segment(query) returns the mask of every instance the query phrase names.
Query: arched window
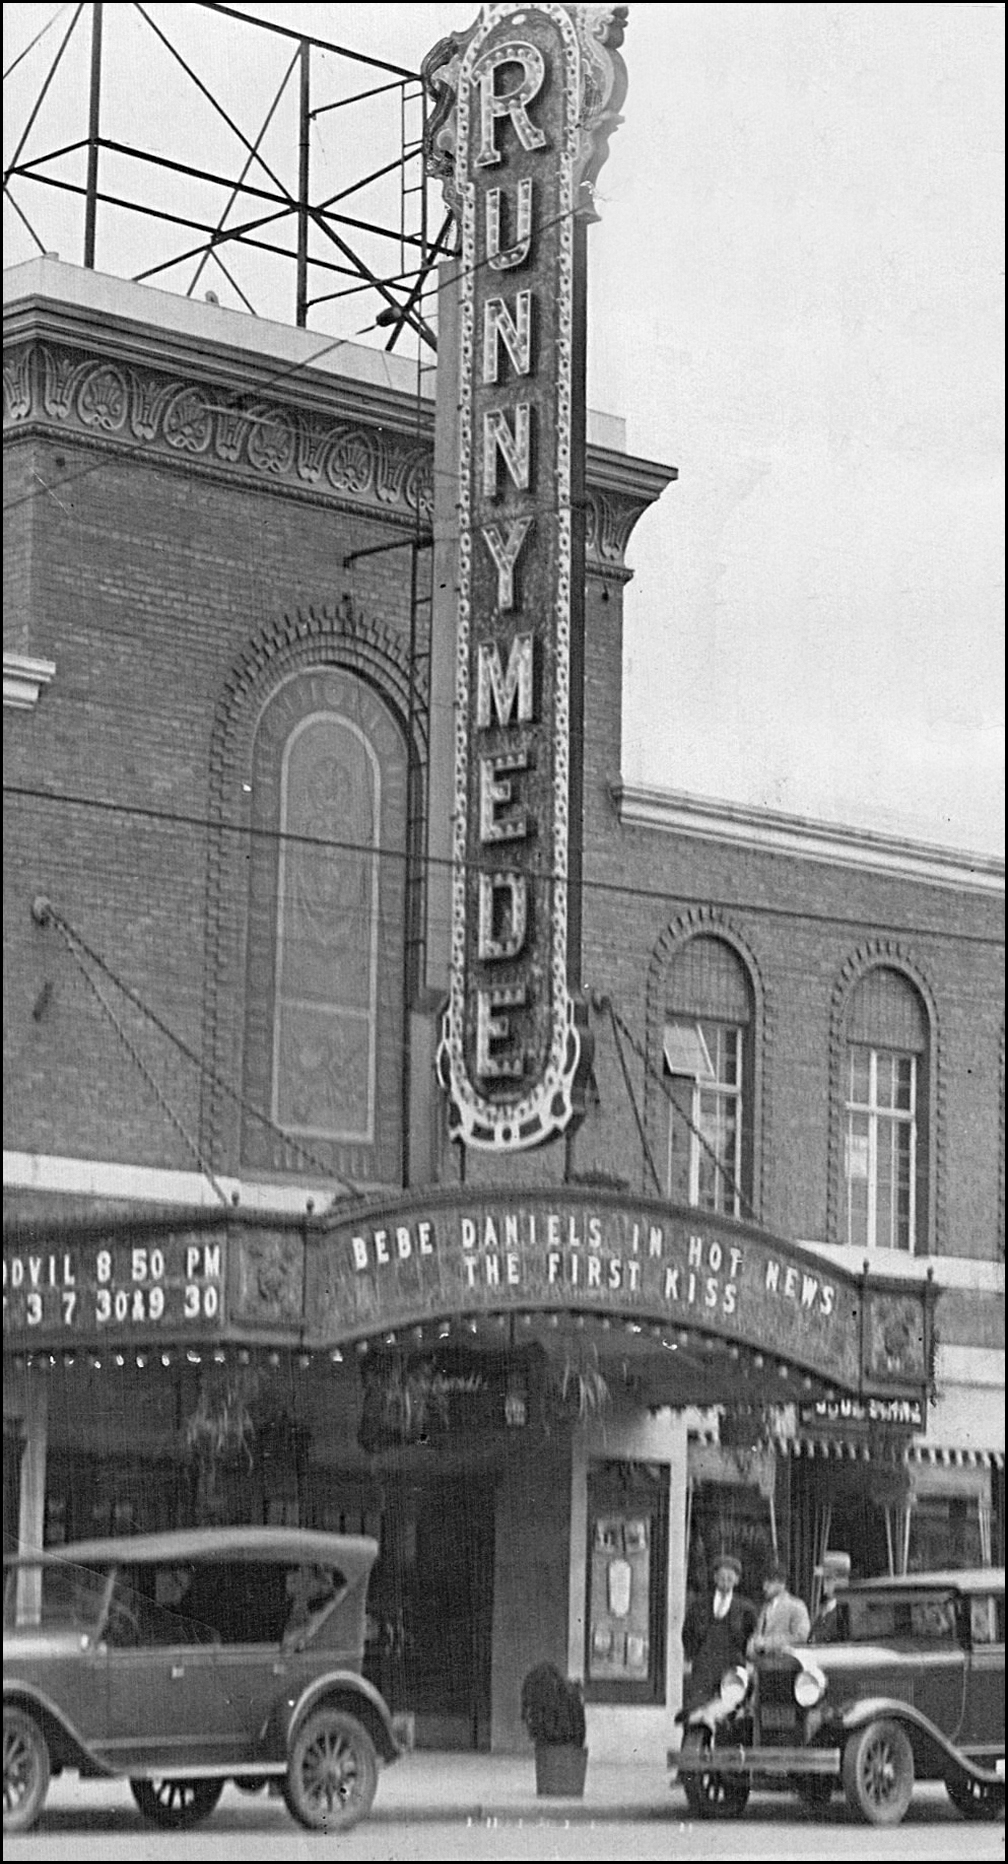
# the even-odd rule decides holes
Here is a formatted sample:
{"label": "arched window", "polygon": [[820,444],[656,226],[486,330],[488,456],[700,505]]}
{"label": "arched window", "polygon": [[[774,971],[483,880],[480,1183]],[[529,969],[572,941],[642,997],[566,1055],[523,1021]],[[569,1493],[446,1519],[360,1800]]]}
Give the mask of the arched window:
{"label": "arched window", "polygon": [[[371,1142],[374,1135],[381,773],[373,745],[352,719],[335,711],[308,716],[290,734],[282,758],[271,1118],[294,1135],[348,1142]],[[334,836],[343,845],[333,851]]]}
{"label": "arched window", "polygon": [[359,1183],[397,1181],[401,1170],[403,942],[406,744],[392,713],[370,687],[344,669],[327,667],[294,675],[268,700],[255,734],[250,775],[253,831],[250,850],[244,1062],[244,1098],[301,1147],[290,1146],[246,1109],[242,1130],[242,1163],[306,1174],[309,1157]]}
{"label": "arched window", "polygon": [[733,1216],[745,1215],[752,1202],[753,1001],[750,980],[740,957],[725,940],[699,935],[687,941],[672,957],[667,976],[667,1005],[664,1034],[664,1071],[669,1083],[666,1159],[667,1190],[670,1200]]}
{"label": "arched window", "polygon": [[928,1018],[920,993],[903,973],[888,966],[877,966],[867,971],[852,991],[847,1005],[844,1063],[844,1227],[842,1241],[862,1249],[885,1248],[912,1252],[925,1244],[927,1203],[927,1148]]}

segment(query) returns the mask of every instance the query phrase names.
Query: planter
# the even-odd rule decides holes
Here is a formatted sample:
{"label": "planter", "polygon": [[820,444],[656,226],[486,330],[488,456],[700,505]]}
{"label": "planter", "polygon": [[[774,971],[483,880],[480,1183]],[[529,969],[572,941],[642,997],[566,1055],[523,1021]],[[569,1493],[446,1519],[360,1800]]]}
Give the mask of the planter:
{"label": "planter", "polygon": [[538,1796],[561,1797],[583,1797],[588,1756],[588,1747],[560,1744],[535,1744],[536,1791]]}

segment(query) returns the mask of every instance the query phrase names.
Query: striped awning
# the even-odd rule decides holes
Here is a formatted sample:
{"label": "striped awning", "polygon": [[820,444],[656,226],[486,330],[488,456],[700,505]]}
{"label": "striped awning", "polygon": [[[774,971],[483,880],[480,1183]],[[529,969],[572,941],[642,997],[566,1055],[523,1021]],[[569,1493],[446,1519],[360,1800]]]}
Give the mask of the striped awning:
{"label": "striped awning", "polygon": [[1004,1464],[1004,1452],[924,1443],[910,1443],[896,1456],[889,1446],[881,1452],[867,1440],[830,1435],[803,1434],[789,1440],[786,1447],[792,1456],[815,1459],[856,1462],[882,1461],[888,1463],[903,1461],[907,1464],[946,1468],[1001,1468]]}

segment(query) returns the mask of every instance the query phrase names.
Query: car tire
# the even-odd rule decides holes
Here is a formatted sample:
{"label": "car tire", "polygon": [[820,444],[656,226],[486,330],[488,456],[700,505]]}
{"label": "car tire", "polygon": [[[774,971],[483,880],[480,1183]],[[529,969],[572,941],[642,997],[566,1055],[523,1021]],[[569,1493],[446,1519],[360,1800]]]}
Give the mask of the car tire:
{"label": "car tire", "polygon": [[35,1824],[42,1810],[50,1778],[50,1759],[45,1737],[36,1719],[21,1709],[4,1707],[4,1804],[3,1827],[5,1835],[26,1832]]}
{"label": "car tire", "polygon": [[[691,1771],[679,1777],[690,1813],[695,1819],[736,1818],[742,1816],[748,1801],[751,1783],[747,1774],[700,1773]],[[705,1752],[712,1747],[711,1731],[705,1727],[691,1727],[686,1730],[682,1744],[683,1752]]]}
{"label": "car tire", "polygon": [[232,1782],[239,1792],[249,1795],[255,1795],[261,1792],[269,1783],[269,1776],[264,1775],[256,1776],[236,1776]]}
{"label": "car tire", "polygon": [[966,1776],[957,1775],[946,1777],[945,1786],[951,1803],[964,1818],[972,1820],[996,1819],[1004,1815],[1005,1805],[1005,1783],[997,1779],[982,1782]]}
{"label": "car tire", "polygon": [[870,1722],[850,1735],[844,1749],[842,1767],[844,1792],[851,1808],[869,1823],[882,1826],[896,1825],[901,1822],[910,1804],[914,1782],[913,1754],[907,1734],[897,1721],[888,1718]]}
{"label": "car tire", "polygon": [[376,1792],[378,1767],[375,1746],[361,1722],[352,1714],[334,1707],[323,1706],[308,1714],[297,1730],[290,1748],[288,1767],[283,1785],[284,1799],[293,1817],[309,1830],[329,1832],[348,1831],[368,1814]]}
{"label": "car tire", "polygon": [[221,1778],[186,1778],[130,1779],[130,1789],[139,1811],[149,1822],[165,1829],[176,1830],[188,1829],[200,1823],[213,1812],[221,1796],[225,1782]]}

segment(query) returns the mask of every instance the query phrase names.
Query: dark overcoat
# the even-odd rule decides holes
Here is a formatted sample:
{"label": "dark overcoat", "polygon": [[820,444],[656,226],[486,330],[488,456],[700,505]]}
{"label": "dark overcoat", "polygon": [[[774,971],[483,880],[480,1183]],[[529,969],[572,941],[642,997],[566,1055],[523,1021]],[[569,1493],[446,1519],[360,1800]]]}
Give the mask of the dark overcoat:
{"label": "dark overcoat", "polygon": [[724,1669],[746,1662],[746,1645],[756,1626],[758,1615],[754,1604],[735,1592],[725,1617],[714,1619],[711,1600],[691,1608],[684,1623],[683,1638],[684,1653],[692,1662],[692,1669],[686,1685],[684,1707],[687,1713],[716,1696]]}

